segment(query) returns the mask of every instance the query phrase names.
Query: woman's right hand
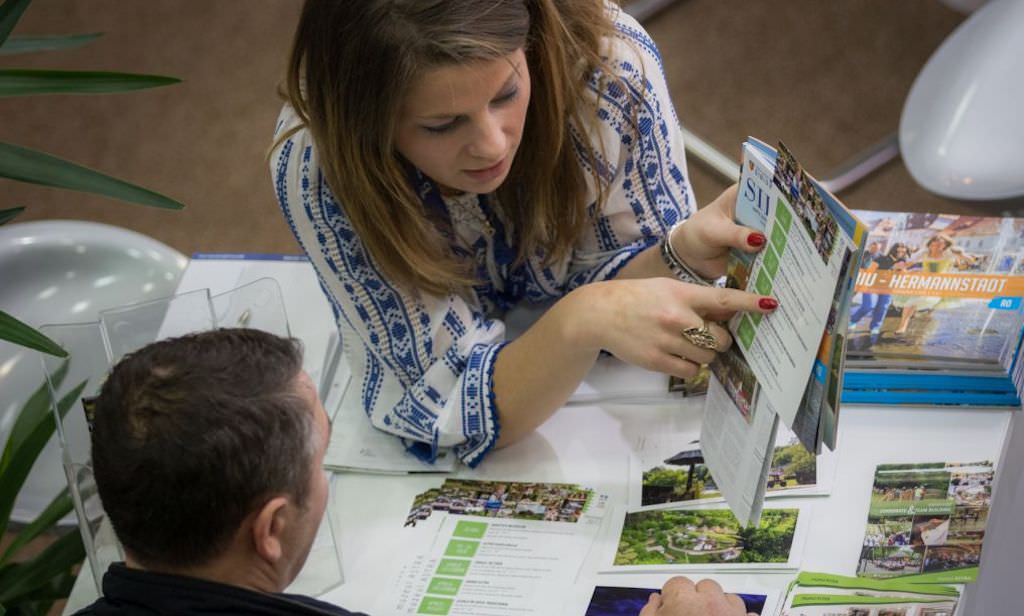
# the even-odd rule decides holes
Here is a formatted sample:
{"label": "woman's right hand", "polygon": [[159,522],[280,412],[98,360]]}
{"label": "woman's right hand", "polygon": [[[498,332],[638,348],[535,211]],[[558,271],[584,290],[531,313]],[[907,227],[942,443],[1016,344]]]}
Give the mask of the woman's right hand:
{"label": "woman's right hand", "polygon": [[727,350],[733,341],[729,332],[716,322],[724,322],[738,312],[771,313],[778,305],[776,299],[734,289],[710,287],[686,283],[665,277],[639,279],[619,279],[585,285],[573,292],[576,309],[572,317],[580,343],[585,347],[608,351],[620,359],[647,369],[684,378],[694,377],[701,365],[711,363],[717,351],[698,347],[683,336],[684,329],[701,327],[705,322],[714,339],[718,353]]}

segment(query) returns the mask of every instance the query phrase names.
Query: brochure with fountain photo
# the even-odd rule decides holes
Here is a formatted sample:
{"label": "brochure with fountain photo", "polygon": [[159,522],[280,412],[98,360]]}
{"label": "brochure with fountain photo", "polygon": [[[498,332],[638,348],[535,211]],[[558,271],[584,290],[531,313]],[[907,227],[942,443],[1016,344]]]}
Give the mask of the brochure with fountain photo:
{"label": "brochure with fountain photo", "polygon": [[[689,503],[721,502],[722,495],[704,461],[698,430],[687,433],[658,433],[638,437],[630,460],[631,470],[628,504],[633,508],[666,508]],[[807,451],[792,432],[780,426],[773,448],[766,488],[766,497],[805,496],[830,494],[839,456],[835,452],[825,451],[816,456]]]}
{"label": "brochure with fountain photo", "polygon": [[910,403],[1020,406],[1018,395],[1011,378],[1022,333],[1024,277],[1024,218],[873,211],[858,211],[869,229],[865,252],[860,263],[849,326],[846,391],[843,396],[850,401],[889,404]]}
{"label": "brochure with fountain photo", "polygon": [[695,505],[683,508],[630,511],[623,515],[617,540],[609,543],[603,562],[610,564],[603,570],[610,572],[639,572],[707,570],[734,571],[786,570],[799,568],[806,534],[808,512],[798,507],[764,509],[759,524],[751,526],[743,525],[730,510],[719,505]]}
{"label": "brochure with fountain photo", "polygon": [[994,472],[991,462],[961,463],[935,463],[879,465],[876,470],[867,525],[857,572],[859,576],[882,578],[899,578],[914,582],[937,583],[972,583],[977,575],[990,503]]}

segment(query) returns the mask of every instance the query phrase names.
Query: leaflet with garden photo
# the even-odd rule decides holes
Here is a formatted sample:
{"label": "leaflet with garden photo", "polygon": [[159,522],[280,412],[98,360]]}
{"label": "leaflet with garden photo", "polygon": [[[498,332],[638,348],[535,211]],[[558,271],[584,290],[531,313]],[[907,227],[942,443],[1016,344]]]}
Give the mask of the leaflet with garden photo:
{"label": "leaflet with garden photo", "polygon": [[853,284],[850,263],[857,260],[864,229],[846,209],[807,175],[781,143],[779,152],[751,138],[744,145],[740,187],[736,207],[736,221],[764,232],[769,242],[756,256],[733,251],[728,266],[726,286],[777,297],[780,307],[770,315],[740,313],[728,323],[735,343],[711,363],[701,442],[705,462],[725,500],[741,522],[757,524],[767,484],[778,421],[794,431],[808,451],[816,454],[825,432],[831,433],[827,442],[834,443],[838,386],[828,387],[829,375],[837,376],[843,341],[834,339]]}
{"label": "leaflet with garden photo", "polygon": [[710,571],[748,571],[797,569],[801,561],[809,519],[807,511],[797,507],[765,509],[757,526],[742,524],[730,510],[719,505],[692,505],[684,508],[629,511],[624,514],[617,542],[610,543],[601,559],[609,565],[603,571],[620,573]]}

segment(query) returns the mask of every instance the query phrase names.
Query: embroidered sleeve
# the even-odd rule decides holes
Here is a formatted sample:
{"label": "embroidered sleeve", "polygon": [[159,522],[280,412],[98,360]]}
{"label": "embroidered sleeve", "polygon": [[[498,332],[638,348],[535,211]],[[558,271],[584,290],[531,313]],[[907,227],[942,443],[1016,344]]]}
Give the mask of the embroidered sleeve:
{"label": "embroidered sleeve", "polygon": [[[607,88],[600,88],[598,76],[591,80],[591,90],[598,100],[598,122],[584,134],[574,134],[577,143],[584,138],[599,145],[597,166],[609,183],[607,201],[577,245],[569,271],[566,291],[586,283],[612,278],[634,255],[657,242],[673,224],[689,216],[695,208],[688,178],[682,134],[669,94],[658,50],[646,31],[630,16],[618,9],[616,17],[616,36],[610,41],[608,63],[616,78]],[[577,147],[585,171],[589,176],[591,166]]]}
{"label": "embroidered sleeve", "polygon": [[[499,426],[492,385],[494,361],[504,342],[504,324],[484,317],[480,308],[456,296],[437,297],[403,291],[382,275],[331,192],[317,164],[315,150],[308,131],[302,130],[283,142],[272,154],[271,167],[278,201],[292,231],[312,263],[334,313],[359,385],[363,406],[374,426],[402,438],[412,454],[432,462],[441,448],[449,448],[469,466],[475,466],[497,441]],[[286,107],[277,132],[294,120],[294,113]]]}

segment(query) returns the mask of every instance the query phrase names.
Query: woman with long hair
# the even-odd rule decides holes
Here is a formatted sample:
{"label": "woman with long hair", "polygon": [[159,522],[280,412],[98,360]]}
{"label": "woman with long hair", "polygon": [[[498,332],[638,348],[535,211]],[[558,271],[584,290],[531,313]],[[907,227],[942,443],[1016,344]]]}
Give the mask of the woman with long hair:
{"label": "woman with long hair", "polygon": [[[772,312],[775,299],[706,285],[723,274],[730,248],[753,252],[765,245],[764,235],[733,223],[734,187],[697,213],[688,178],[682,138],[654,43],[638,24],[616,6],[593,0],[306,0],[296,34],[270,164],[281,209],[316,270],[340,326],[359,338],[345,341],[365,410],[374,426],[403,438],[410,451],[429,461],[447,447],[472,467],[491,449],[521,439],[565,403],[603,350],[647,369],[688,378],[732,343],[728,332],[716,323],[739,311]],[[508,341],[501,315],[523,300],[551,305],[524,333]]]}

